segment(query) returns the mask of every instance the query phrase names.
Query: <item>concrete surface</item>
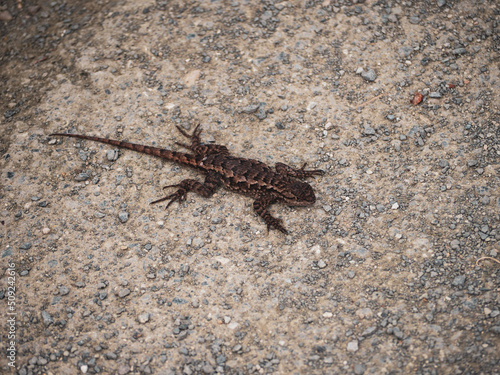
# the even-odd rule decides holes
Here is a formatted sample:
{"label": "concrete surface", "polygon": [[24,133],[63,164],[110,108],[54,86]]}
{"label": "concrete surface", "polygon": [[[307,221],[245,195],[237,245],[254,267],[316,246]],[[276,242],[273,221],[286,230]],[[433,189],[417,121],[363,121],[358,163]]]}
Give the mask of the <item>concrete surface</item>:
{"label": "concrete surface", "polygon": [[[280,374],[498,374],[500,370],[500,277],[499,176],[499,4],[495,1],[354,1],[332,0],[293,2],[209,1],[40,1],[35,4],[14,0],[0,3],[1,209],[0,213],[2,276],[0,308],[6,322],[15,311],[15,366],[19,374],[213,374],[275,373]],[[221,190],[210,200],[191,194],[183,205],[148,205],[163,195],[162,186],[202,176],[166,161],[96,143],[48,137],[54,131],[75,132],[174,148],[182,138],[173,125],[191,129],[198,123],[203,124],[203,140],[227,145],[233,154],[266,162],[325,169],[326,175],[310,181],[319,199],[313,207],[297,208],[275,205],[272,210],[292,234],[269,231],[253,211],[251,198]],[[14,373],[5,354],[0,355],[1,373]],[[2,348],[11,344],[6,323],[1,330]]]}

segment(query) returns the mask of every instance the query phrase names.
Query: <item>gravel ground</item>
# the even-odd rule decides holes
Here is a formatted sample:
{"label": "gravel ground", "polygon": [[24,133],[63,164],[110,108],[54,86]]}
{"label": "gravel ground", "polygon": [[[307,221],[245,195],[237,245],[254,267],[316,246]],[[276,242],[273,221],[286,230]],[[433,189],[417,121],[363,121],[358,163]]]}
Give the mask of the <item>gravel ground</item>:
{"label": "gravel ground", "polygon": [[[359,1],[337,0],[293,2],[258,1],[37,1],[0,1],[1,248],[2,272],[1,284],[0,296],[2,315],[0,373],[39,374],[111,373],[116,374],[331,374],[500,374],[500,361],[500,194],[499,7],[498,1]],[[253,211],[251,198],[221,190],[210,200],[191,194],[183,205],[148,205],[163,194],[161,187],[197,175],[194,171],[148,156],[86,141],[49,138],[52,131],[75,132],[173,148],[182,138],[173,125],[191,129],[201,122],[204,141],[226,145],[233,154],[266,162],[325,169],[326,174],[311,181],[319,199],[313,207],[293,208],[275,204],[273,212],[292,233],[267,232],[263,222]],[[4,353],[14,341],[15,363]],[[7,321],[15,316],[15,330]]]}

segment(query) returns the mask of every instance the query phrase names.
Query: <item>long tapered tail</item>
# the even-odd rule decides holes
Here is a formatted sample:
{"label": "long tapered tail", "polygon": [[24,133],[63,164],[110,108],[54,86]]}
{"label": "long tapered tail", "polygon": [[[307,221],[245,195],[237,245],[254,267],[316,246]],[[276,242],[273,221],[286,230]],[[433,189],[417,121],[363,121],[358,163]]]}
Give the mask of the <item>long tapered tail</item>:
{"label": "long tapered tail", "polygon": [[70,137],[88,140],[111,145],[141,153],[152,155],[193,167],[197,166],[196,156],[166,149],[151,146],[147,146],[128,142],[99,137],[78,134],[58,133],[53,133],[48,136],[59,136]]}

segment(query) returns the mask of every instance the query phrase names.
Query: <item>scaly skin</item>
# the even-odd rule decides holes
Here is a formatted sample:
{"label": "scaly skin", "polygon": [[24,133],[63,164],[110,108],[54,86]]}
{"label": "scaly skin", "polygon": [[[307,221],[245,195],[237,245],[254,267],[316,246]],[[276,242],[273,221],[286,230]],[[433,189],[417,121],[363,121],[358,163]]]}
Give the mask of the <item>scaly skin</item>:
{"label": "scaly skin", "polygon": [[75,134],[54,133],[49,136],[63,136],[89,140],[112,145],[142,153],[152,155],[194,168],[206,175],[204,183],[191,179],[182,180],[179,184],[166,186],[163,188],[178,187],[176,192],[151,203],[158,203],[169,199],[166,209],[175,201],[184,201],[188,192],[193,191],[206,198],[211,197],[221,184],[228,189],[250,196],[255,199],[253,206],[255,211],[261,216],[269,229],[274,228],[284,233],[288,233],[282,224],[282,220],[272,216],[268,209],[271,204],[281,202],[290,206],[305,206],[314,204],[316,199],[313,189],[308,183],[301,181],[306,178],[324,174],[323,170],[305,170],[305,163],[299,170],[282,163],[277,163],[274,170],[260,161],[231,156],[227,148],[221,145],[205,145],[201,143],[200,138],[201,129],[199,124],[191,136],[182,129],[177,127],[182,134],[191,140],[191,145],[176,143],[194,153],[184,153],[156,147],[147,146],[104,138]]}

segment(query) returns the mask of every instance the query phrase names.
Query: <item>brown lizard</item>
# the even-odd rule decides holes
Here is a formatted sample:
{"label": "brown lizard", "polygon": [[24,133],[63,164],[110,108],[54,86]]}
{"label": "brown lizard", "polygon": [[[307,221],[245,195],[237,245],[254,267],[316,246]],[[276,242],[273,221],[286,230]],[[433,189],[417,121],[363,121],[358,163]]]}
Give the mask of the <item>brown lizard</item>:
{"label": "brown lizard", "polygon": [[305,170],[306,163],[299,170],[282,163],[276,163],[274,170],[260,161],[232,156],[226,146],[214,144],[202,144],[200,140],[201,129],[199,124],[191,135],[187,134],[183,129],[177,126],[178,130],[186,137],[191,140],[191,145],[176,142],[176,144],[192,151],[193,154],[98,137],[75,134],[54,133],[49,136],[61,136],[79,138],[112,145],[142,153],[152,155],[192,167],[206,175],[204,183],[191,179],[182,180],[179,184],[165,186],[164,188],[179,187],[176,192],[150,203],[155,204],[169,199],[166,209],[175,201],[184,201],[188,192],[193,191],[207,198],[213,195],[219,186],[223,185],[228,189],[250,196],[254,198],[253,208],[263,219],[269,229],[274,228],[286,234],[288,231],[282,226],[282,220],[272,216],[267,208],[272,204],[278,202],[282,202],[290,206],[305,206],[314,204],[316,199],[313,189],[309,184],[300,180],[317,175],[324,175],[324,170]]}

